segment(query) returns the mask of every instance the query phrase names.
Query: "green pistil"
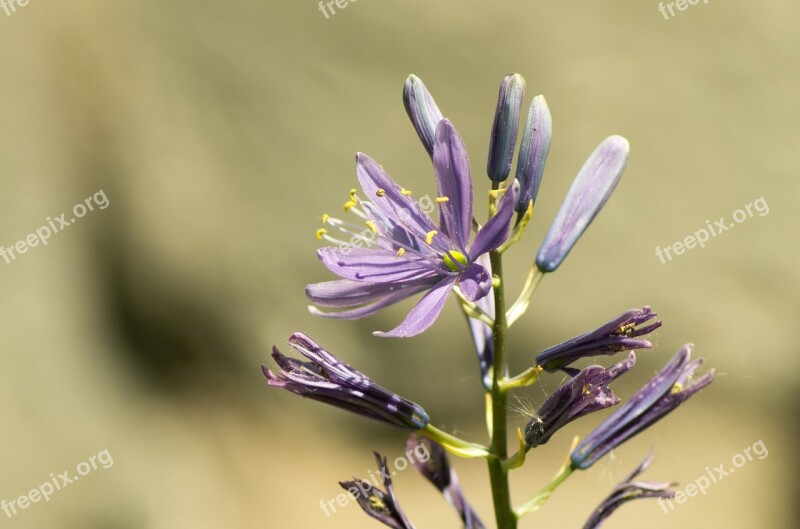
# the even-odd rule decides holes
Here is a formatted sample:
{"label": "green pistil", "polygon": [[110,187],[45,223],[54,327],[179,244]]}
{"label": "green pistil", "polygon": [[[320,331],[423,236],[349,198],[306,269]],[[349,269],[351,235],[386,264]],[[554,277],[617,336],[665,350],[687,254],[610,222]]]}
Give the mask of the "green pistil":
{"label": "green pistil", "polygon": [[451,271],[456,272],[461,272],[467,265],[468,261],[465,255],[457,251],[451,251],[443,256],[443,260],[445,264]]}

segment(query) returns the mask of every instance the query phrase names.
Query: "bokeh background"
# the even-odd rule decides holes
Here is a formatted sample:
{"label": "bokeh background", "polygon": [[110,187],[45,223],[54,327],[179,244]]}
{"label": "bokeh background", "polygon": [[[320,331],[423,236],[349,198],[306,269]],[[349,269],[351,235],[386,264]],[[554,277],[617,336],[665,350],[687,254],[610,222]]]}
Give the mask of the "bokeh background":
{"label": "bokeh background", "polygon": [[[633,145],[630,164],[612,199],[558,272],[545,279],[512,339],[512,369],[524,369],[536,351],[595,327],[628,308],[651,304],[665,322],[633,373],[618,382],[619,393],[628,396],[688,340],[719,374],[715,384],[679,411],[564,485],[546,506],[520,526],[579,527],[598,502],[655,444],[658,458],[644,478],[688,483],[760,440],[770,449],[767,459],[755,460],[667,515],[653,501],[626,505],[606,524],[615,528],[796,527],[799,280],[798,268],[800,3],[775,0],[700,3],[666,21],[654,0],[600,2],[359,0],[326,19],[313,0],[154,1],[34,0],[9,16],[0,10],[0,244],[7,247],[101,189],[110,202],[9,264],[0,260],[0,425],[0,499],[13,499],[106,448],[115,462],[10,518],[0,512],[0,526],[23,528],[106,529],[377,527],[353,504],[326,518],[318,504],[339,494],[338,481],[374,468],[371,451],[400,456],[405,434],[266,388],[259,366],[291,332],[301,329],[381,383],[423,404],[439,426],[483,443],[482,399],[474,355],[456,304],[422,337],[397,342],[370,336],[402,320],[409,303],[356,323],[319,320],[307,313],[303,285],[331,277],[314,258],[319,215],[337,212],[355,182],[353,153],[367,152],[417,195],[435,192],[430,163],[404,113],[400,92],[407,74],[419,74],[468,143],[477,189],[486,188],[485,158],[499,80],[511,70],[527,77],[527,99],[545,93],[554,117],[554,140],[532,227],[506,259],[512,291],[517,288],[574,175],[595,145],[612,132],[627,136]],[[603,417],[593,417],[568,426],[513,476],[514,500],[522,502],[550,480],[574,435],[584,435]],[[458,521],[438,494],[411,469],[396,477],[396,491],[417,528],[457,527]],[[653,252],[763,196],[770,211],[663,265]],[[488,523],[493,522],[485,466],[477,460],[455,463],[469,497]],[[513,400],[512,424],[518,427],[562,380],[555,374]]]}

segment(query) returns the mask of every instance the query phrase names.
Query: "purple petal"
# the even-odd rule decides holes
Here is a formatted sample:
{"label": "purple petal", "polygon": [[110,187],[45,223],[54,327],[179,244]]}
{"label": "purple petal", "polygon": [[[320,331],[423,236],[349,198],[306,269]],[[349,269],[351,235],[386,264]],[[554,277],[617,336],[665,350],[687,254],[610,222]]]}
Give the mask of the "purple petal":
{"label": "purple petal", "polygon": [[375,336],[386,337],[411,337],[422,333],[432,325],[441,312],[447,299],[455,284],[455,277],[445,277],[427,293],[425,294],[417,304],[410,312],[402,323],[390,331],[384,332],[377,331],[373,333]]}
{"label": "purple petal", "polygon": [[514,211],[514,207],[519,191],[519,183],[515,180],[511,187],[507,189],[504,195],[501,199],[496,214],[480,229],[475,238],[469,251],[470,257],[474,259],[481,255],[497,249],[501,245],[508,239],[510,231],[510,221]]}
{"label": "purple petal", "polygon": [[363,191],[367,198],[381,213],[395,224],[402,226],[419,238],[425,239],[425,234],[437,229],[433,222],[424,212],[420,204],[412,198],[402,193],[402,189],[382,168],[375,160],[362,153],[357,153],[357,176]]}
{"label": "purple petal", "polygon": [[[316,316],[334,319],[344,319],[349,320],[358,319],[375,314],[380,310],[430,288],[429,284],[415,284],[417,285],[400,288],[395,290],[394,287],[389,287],[388,293],[376,301],[349,310],[328,312],[322,311],[313,306],[308,307],[310,313]],[[365,286],[366,283],[359,283]]]}
{"label": "purple petal", "polygon": [[436,174],[438,191],[441,198],[446,196],[449,200],[440,204],[440,225],[443,232],[461,249],[465,248],[470,234],[473,213],[473,196],[472,181],[467,154],[463,141],[449,120],[444,119],[437,125],[433,156],[434,169]]}
{"label": "purple petal", "polygon": [[491,274],[481,265],[477,263],[472,263],[459,275],[457,283],[465,298],[472,302],[483,298],[491,291],[492,285],[492,281]]}
{"label": "purple petal", "polygon": [[333,247],[324,247],[317,250],[318,257],[329,270],[342,278],[362,282],[381,283],[404,282],[435,277],[440,273],[437,267],[426,260],[410,255],[398,257],[394,251],[379,249],[351,249],[343,250]]}
{"label": "purple petal", "polygon": [[557,269],[560,264],[606,202],[619,180],[625,168],[629,151],[629,143],[624,137],[612,136],[602,142],[589,157],[573,182],[562,205],[541,246],[536,259],[537,265],[543,272],[551,272]]}
{"label": "purple petal", "polygon": [[[492,329],[485,323],[472,317],[466,317],[468,322],[476,349],[483,383],[487,390],[491,388],[491,381],[489,370],[493,362],[493,340]],[[476,305],[493,319],[495,317],[494,298],[491,291],[484,297],[476,301]],[[491,276],[491,269],[490,260],[488,254],[484,254],[478,257],[477,262],[483,266]]]}
{"label": "purple petal", "polygon": [[552,139],[552,120],[550,112],[544,97],[540,95],[533,100],[529,110],[526,126],[523,134],[516,173],[516,179],[520,182],[521,188],[515,210],[522,213],[527,210],[530,200],[535,203]]}

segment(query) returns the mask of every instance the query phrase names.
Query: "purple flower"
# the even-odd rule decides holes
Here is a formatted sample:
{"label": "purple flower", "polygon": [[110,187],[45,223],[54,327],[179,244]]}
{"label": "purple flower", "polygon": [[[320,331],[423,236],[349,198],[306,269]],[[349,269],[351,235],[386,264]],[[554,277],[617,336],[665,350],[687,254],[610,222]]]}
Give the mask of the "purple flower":
{"label": "purple flower", "polygon": [[[491,327],[483,321],[472,317],[466,316],[476,350],[482,382],[484,386],[487,390],[491,390],[492,382],[492,370],[494,358],[494,352],[493,333]],[[491,318],[495,318],[494,296],[490,289],[490,293],[476,302],[477,307]],[[485,254],[478,259],[479,264],[483,265],[491,277],[492,274],[489,256]]]}
{"label": "purple flower", "polygon": [[543,95],[535,97],[530,107],[526,125],[522,139],[516,173],[516,178],[520,183],[520,193],[515,209],[519,213],[526,211],[531,200],[535,203],[552,139],[552,120],[549,108]]}
{"label": "purple flower", "polygon": [[458,481],[456,473],[450,466],[449,460],[445,449],[437,442],[425,437],[412,434],[406,442],[406,453],[416,452],[418,446],[423,445],[430,457],[425,462],[415,458],[413,462],[416,469],[442,493],[448,502],[458,513],[467,529],[485,529],[485,526],[466,499]]}
{"label": "purple flower", "polygon": [[612,513],[623,504],[630,501],[647,498],[671,499],[676,493],[669,489],[672,483],[645,481],[632,481],[651,464],[655,457],[652,451],[625,479],[614,488],[612,492],[593,513],[584,525],[584,529],[598,529]]}
{"label": "purple flower", "polygon": [[434,148],[436,129],[438,124],[443,118],[442,114],[423,82],[416,75],[410,75],[406,80],[403,93],[404,106],[412,123],[428,153],[432,156]]}
{"label": "purple flower", "polygon": [[526,426],[524,432],[524,438],[527,446],[534,447],[545,444],[556,431],[575,419],[617,404],[620,400],[608,386],[614,380],[632,368],[635,363],[635,354],[631,352],[627,359],[607,369],[600,366],[590,366],[566,382],[549,397]]}
{"label": "purple flower", "polygon": [[636,338],[650,333],[662,325],[661,321],[657,320],[647,325],[643,325],[657,316],[648,305],[640,309],[633,309],[626,312],[595,330],[549,348],[539,353],[536,357],[536,363],[549,371],[563,369],[571,374],[575,374],[574,370],[564,367],[582,358],[603,355],[612,355],[620,351],[640,349],[649,349],[653,347],[649,341]]}
{"label": "purple flower", "polygon": [[602,142],[589,157],[573,182],[562,205],[541,246],[536,258],[537,267],[544,272],[552,272],[556,270],[578,239],[589,225],[605,203],[619,180],[626,165],[629,151],[629,142],[621,136],[611,136]]}
{"label": "purple flower", "polygon": [[598,427],[577,446],[571,455],[573,468],[584,469],[588,468],[604,455],[627,440],[648,427],[672,411],[698,391],[709,385],[714,379],[714,370],[709,371],[698,379],[692,382],[691,377],[702,363],[703,359],[689,360],[693,344],[687,344],[679,350],[660,372],[638,391],[620,408]]}
{"label": "purple flower", "polygon": [[381,476],[385,491],[374,487],[370,482],[356,478],[355,481],[347,481],[339,482],[340,486],[355,496],[363,511],[371,517],[394,529],[414,529],[414,527],[406,517],[396,499],[393,489],[391,474],[388,470],[387,460],[378,453],[374,452]]}
{"label": "purple flower", "polygon": [[491,132],[487,168],[487,174],[492,181],[501,182],[506,180],[510,171],[518,133],[520,110],[524,96],[525,82],[524,78],[518,74],[508,74],[502,80],[499,91],[496,111]]}
{"label": "purple flower", "polygon": [[[467,300],[476,301],[486,296],[491,289],[491,275],[476,259],[497,248],[508,238],[518,187],[514,184],[500,199],[496,213],[477,233],[469,243],[473,212],[473,188],[466,151],[462,140],[449,121],[445,119],[437,126],[433,154],[433,162],[438,184],[439,222],[436,226],[418,202],[388,176],[374,160],[363,154],[357,156],[357,175],[366,199],[361,199],[352,192],[348,208],[364,219],[373,236],[374,245],[364,248],[354,248],[343,245],[318,249],[318,256],[325,266],[343,279],[308,285],[306,292],[311,301],[320,306],[347,309],[339,312],[323,312],[311,306],[312,313],[325,317],[349,319],[361,318],[420,292],[427,292],[400,325],[388,332],[374,332],[380,337],[409,337],[419,334],[431,326],[440,313],[449,294],[456,285]],[[356,228],[346,228],[343,222],[325,215],[326,223],[358,236]]]}
{"label": "purple flower", "polygon": [[302,333],[295,333],[288,340],[289,345],[311,361],[305,362],[283,356],[275,346],[272,355],[281,370],[277,374],[262,366],[269,386],[286,389],[298,395],[338,407],[357,414],[402,428],[412,430],[423,429],[429,423],[429,417],[422,407],[381,387],[364,375],[325,350]]}

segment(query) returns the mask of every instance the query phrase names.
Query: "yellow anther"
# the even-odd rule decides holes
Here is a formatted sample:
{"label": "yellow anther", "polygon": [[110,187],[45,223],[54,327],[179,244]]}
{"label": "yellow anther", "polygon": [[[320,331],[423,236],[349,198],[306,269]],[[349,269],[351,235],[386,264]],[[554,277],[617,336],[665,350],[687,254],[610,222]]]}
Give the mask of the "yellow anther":
{"label": "yellow anther", "polygon": [[352,208],[356,206],[358,204],[353,200],[349,200],[351,201],[346,202],[343,207],[344,211],[347,212]]}
{"label": "yellow anther", "polygon": [[676,394],[681,392],[684,388],[684,387],[682,383],[677,383],[675,384],[674,384],[670,391],[670,394]]}
{"label": "yellow anther", "polygon": [[438,234],[438,231],[434,230],[430,230],[426,235],[426,243],[430,245],[432,242],[434,236]]}
{"label": "yellow anther", "polygon": [[371,220],[367,220],[365,223],[368,228],[374,233],[377,233],[378,231],[375,225]]}
{"label": "yellow anther", "polygon": [[413,193],[409,190],[404,188],[401,188],[401,194],[407,196],[409,196]]}
{"label": "yellow anther", "polygon": [[438,197],[434,200],[438,203],[444,203],[449,201],[449,198],[445,196],[441,197]]}
{"label": "yellow anther", "polygon": [[354,188],[352,188],[349,193],[350,199],[351,201],[355,201],[356,199],[356,189]]}
{"label": "yellow anther", "polygon": [[401,248],[397,251],[397,257],[401,257],[405,253],[405,249]]}
{"label": "yellow anther", "polygon": [[323,236],[323,235],[327,234],[327,230],[323,228],[321,228],[316,231],[316,238],[317,240],[321,240]]}
{"label": "yellow anther", "polygon": [[328,219],[329,220],[330,217],[327,213],[322,215],[322,223],[327,223]]}
{"label": "yellow anther", "polygon": [[376,196],[381,197],[383,197],[385,194],[385,190],[380,188],[376,190]]}

